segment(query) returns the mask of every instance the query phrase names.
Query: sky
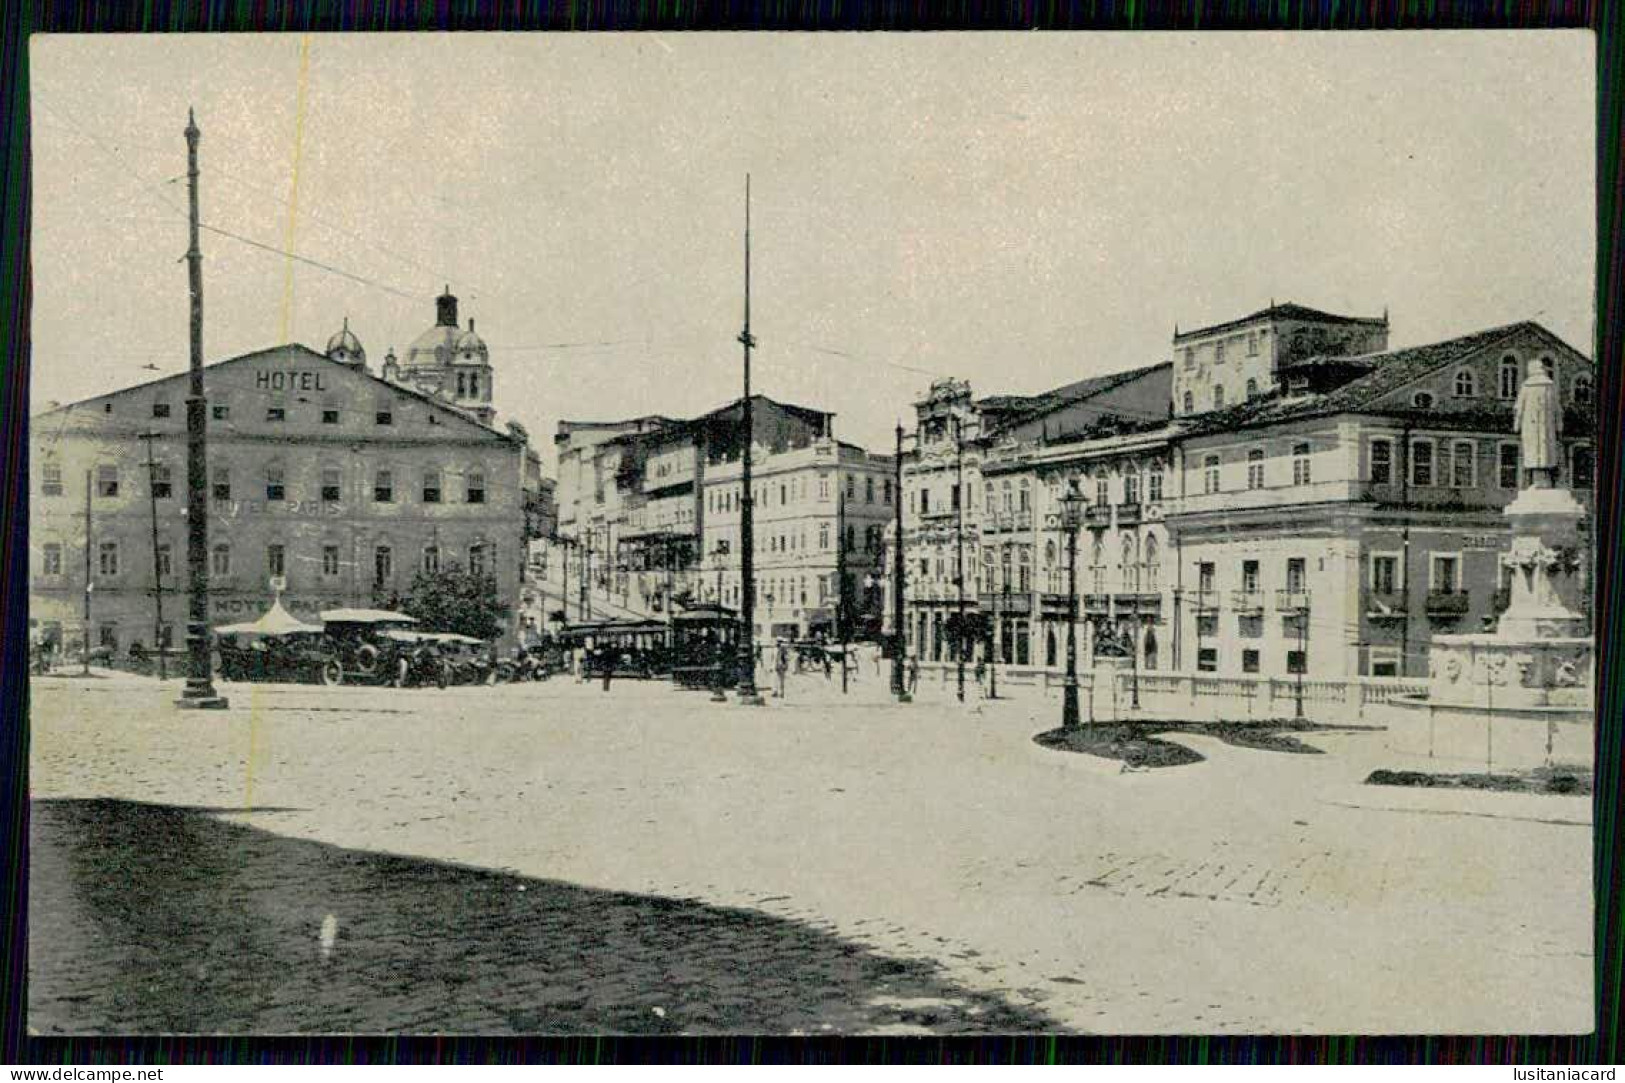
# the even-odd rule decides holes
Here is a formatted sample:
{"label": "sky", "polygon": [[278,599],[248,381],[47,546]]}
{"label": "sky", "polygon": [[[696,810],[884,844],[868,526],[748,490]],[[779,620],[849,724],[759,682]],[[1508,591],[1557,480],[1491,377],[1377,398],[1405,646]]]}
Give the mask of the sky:
{"label": "sky", "polygon": [[499,414],[525,424],[548,463],[557,421],[703,413],[739,395],[745,177],[751,174],[753,390],[836,413],[836,435],[881,451],[934,378],[968,378],[976,394],[1021,393],[1168,359],[1172,334],[1290,300],[1339,313],[1390,316],[1394,348],[1533,317],[1588,355],[1594,335],[1594,50],[1586,31],[1263,34],[236,35],[36,36],[31,40],[33,188],[33,412],[186,369],[188,351],[185,125],[190,106],[201,129],[201,209],[204,231],[205,356],[211,361],[294,340],[320,350],[347,317],[376,367],[434,323],[434,297],[448,284],[490,348]]}

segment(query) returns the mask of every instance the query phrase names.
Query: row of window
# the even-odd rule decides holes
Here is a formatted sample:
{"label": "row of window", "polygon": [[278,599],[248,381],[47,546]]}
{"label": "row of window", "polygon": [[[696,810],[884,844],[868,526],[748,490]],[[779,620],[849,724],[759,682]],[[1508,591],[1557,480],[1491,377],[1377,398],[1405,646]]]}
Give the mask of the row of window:
{"label": "row of window", "polygon": [[[786,506],[793,502],[806,499],[806,478],[796,478],[778,483],[763,483],[756,486],[756,499],[758,507],[768,507],[776,489],[779,506]],[[731,512],[739,510],[740,499],[737,485],[728,488],[708,491],[706,497],[708,513]],[[892,502],[893,483],[891,479],[882,479],[878,489],[874,476],[864,477],[863,500],[865,504],[875,504],[878,490],[881,502],[888,507]],[[845,499],[855,502],[858,498],[857,475],[847,474],[845,480]],[[817,499],[822,502],[830,500],[830,477],[821,474],[818,478]],[[601,490],[597,502],[602,503]]]}
{"label": "row of window", "polygon": [[[121,548],[118,541],[104,541],[97,544],[95,569],[98,578],[108,579],[120,576]],[[486,574],[494,569],[495,548],[490,543],[478,542],[468,547],[466,569],[475,574]],[[373,552],[374,582],[389,583],[394,577],[394,548],[389,545],[377,545]],[[212,546],[210,552],[210,568],[212,575],[231,576],[233,569],[233,548],[230,543],[220,542]],[[42,574],[47,577],[63,576],[63,545],[55,541],[42,544]],[[318,558],[322,577],[338,577],[343,565],[340,544],[321,544]],[[287,575],[288,551],[284,544],[272,543],[265,547],[265,570],[270,577]],[[439,573],[444,550],[438,544],[423,546],[419,554],[419,567],[426,573]],[[169,543],[160,543],[157,549],[156,570],[160,578],[171,578],[174,574],[173,551]]]}
{"label": "row of window", "polygon": [[[343,493],[342,471],[336,467],[323,467],[314,499],[330,503],[341,502]],[[280,503],[288,499],[285,468],[273,462],[264,468],[264,500]],[[95,492],[98,497],[111,498],[120,495],[120,473],[117,465],[103,464],[96,468]],[[487,496],[486,478],[482,471],[472,470],[463,474],[463,499],[468,504],[485,504]],[[445,491],[440,470],[427,470],[422,473],[419,494],[422,502],[428,504],[442,503]],[[390,504],[397,499],[394,471],[380,468],[373,477],[373,502]],[[233,500],[232,472],[228,466],[218,465],[212,472],[210,493],[214,500]],[[168,499],[174,496],[171,467],[159,463],[151,469],[152,496],[157,499]],[[41,495],[62,496],[64,491],[61,464],[45,463],[41,469]]]}
{"label": "row of window", "polygon": [[[1269,333],[1267,329],[1261,329],[1254,331],[1249,331],[1245,337],[1247,357],[1258,356],[1260,346],[1263,340],[1267,338]],[[1224,364],[1226,357],[1226,345],[1232,342],[1240,343],[1241,335],[1236,335],[1224,340],[1213,342],[1214,364]],[[1188,346],[1183,349],[1183,364],[1186,369],[1194,367],[1196,347]]]}
{"label": "row of window", "polygon": [[[273,401],[265,407],[264,421],[278,423],[287,421],[287,404]],[[341,409],[334,406],[321,406],[320,411],[321,424],[338,425],[341,419]],[[374,423],[378,426],[392,426],[394,422],[393,407],[381,406],[374,411]],[[225,421],[233,419],[230,404],[213,404],[210,408],[210,418],[215,421]],[[171,404],[162,400],[151,403],[151,416],[156,419],[166,419],[172,416]],[[472,389],[463,392],[460,385],[460,394],[478,395],[477,375],[469,374],[474,383]],[[114,402],[104,402],[104,414],[114,414]],[[439,424],[439,418],[431,413],[428,418],[430,424]]]}
{"label": "row of window", "polygon": [[[1418,436],[1410,443],[1409,479],[1412,486],[1472,489],[1479,486],[1479,445],[1473,440],[1450,441]],[[1372,484],[1393,484],[1395,479],[1394,440],[1373,439],[1370,444],[1368,479]],[[1502,442],[1496,449],[1496,474],[1498,487],[1512,491],[1521,487],[1519,444]],[[1591,489],[1594,485],[1594,455],[1589,445],[1577,445],[1571,452],[1569,483],[1575,489]],[[1298,442],[1291,449],[1292,486],[1312,484],[1311,448],[1308,442]],[[1253,490],[1267,488],[1266,459],[1263,449],[1253,448],[1246,453],[1246,489]],[[1210,495],[1222,492],[1221,455],[1209,454],[1203,457],[1203,494]]]}

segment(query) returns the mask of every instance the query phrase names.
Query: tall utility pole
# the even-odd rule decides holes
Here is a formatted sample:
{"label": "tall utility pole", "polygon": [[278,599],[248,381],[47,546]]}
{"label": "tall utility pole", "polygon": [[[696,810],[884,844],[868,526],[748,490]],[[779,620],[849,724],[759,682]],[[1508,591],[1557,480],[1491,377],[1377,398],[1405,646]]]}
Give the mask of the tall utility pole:
{"label": "tall utility pole", "polygon": [[[1076,547],[1082,497],[1074,487],[1062,499],[1064,524],[1066,532],[1068,568],[1068,591],[1065,683],[1063,687],[1063,703],[1062,728],[1071,729],[1080,725],[1078,694],[1076,631],[1078,613],[1078,601],[1076,581]],[[1091,682],[1091,718],[1093,685]]]}
{"label": "tall utility pole", "polygon": [[186,401],[188,445],[188,526],[189,616],[187,635],[189,659],[188,678],[177,705],[191,708],[222,709],[228,706],[227,700],[217,694],[212,682],[211,638],[209,625],[208,506],[206,439],[206,406],[203,372],[203,305],[201,256],[199,240],[198,147],[200,132],[190,109],[185,134],[188,147],[189,228],[190,245],[187,253],[190,293],[190,387]]}
{"label": "tall utility pole", "polygon": [[85,507],[84,512],[85,534],[84,558],[83,629],[82,664],[82,674],[88,677],[90,673],[91,604],[93,591],[92,566],[92,555],[93,545],[91,516],[93,473],[87,469],[85,477]]}
{"label": "tall utility pole", "polygon": [[845,504],[845,490],[841,483],[840,472],[837,470],[837,569],[836,632],[841,651],[842,683],[843,695],[848,692],[847,657],[847,555]]}
{"label": "tall utility pole", "polygon": [[891,690],[899,703],[911,702],[911,696],[906,687],[904,671],[904,658],[906,639],[904,627],[905,613],[904,585],[905,567],[903,528],[903,428],[899,422],[895,431],[894,490],[893,601],[893,641]]}
{"label": "tall utility pole", "polygon": [[963,442],[961,418],[956,414],[954,420],[956,463],[956,481],[954,498],[956,517],[956,576],[957,592],[955,650],[957,662],[957,698],[960,703],[965,701],[966,651],[968,638],[965,627],[964,510],[965,500],[963,477]]}
{"label": "tall utility pole", "polygon": [[578,561],[580,576],[580,585],[579,589],[581,618],[584,623],[590,621],[590,577],[591,571],[593,531],[589,523],[587,533],[584,554],[584,558]]}
{"label": "tall utility pole", "polygon": [[146,443],[148,476],[149,498],[151,513],[151,538],[153,553],[153,590],[155,606],[154,631],[154,646],[158,655],[159,680],[167,680],[166,646],[163,642],[163,593],[162,570],[159,548],[156,484],[156,464],[153,456],[152,441],[161,434],[149,431],[138,435]]}
{"label": "tall utility pole", "polygon": [[754,499],[752,475],[753,437],[753,413],[750,379],[751,351],[756,342],[750,331],[750,177],[746,175],[744,253],[744,313],[743,328],[738,340],[743,346],[743,367],[741,499],[741,569],[742,579],[740,645],[741,671],[738,688],[738,699],[741,704],[761,705],[763,701],[755,686],[754,616],[755,595],[753,547]]}

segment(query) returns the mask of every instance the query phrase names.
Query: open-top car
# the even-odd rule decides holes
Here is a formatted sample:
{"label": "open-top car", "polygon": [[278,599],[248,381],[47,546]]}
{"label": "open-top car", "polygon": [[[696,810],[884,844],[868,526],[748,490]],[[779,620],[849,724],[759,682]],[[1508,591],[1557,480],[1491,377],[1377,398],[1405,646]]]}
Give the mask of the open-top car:
{"label": "open-top car", "polygon": [[366,683],[392,683],[398,678],[400,658],[416,645],[389,634],[412,631],[417,622],[415,618],[395,611],[372,609],[336,609],[322,612],[323,631],[341,662],[343,679]]}

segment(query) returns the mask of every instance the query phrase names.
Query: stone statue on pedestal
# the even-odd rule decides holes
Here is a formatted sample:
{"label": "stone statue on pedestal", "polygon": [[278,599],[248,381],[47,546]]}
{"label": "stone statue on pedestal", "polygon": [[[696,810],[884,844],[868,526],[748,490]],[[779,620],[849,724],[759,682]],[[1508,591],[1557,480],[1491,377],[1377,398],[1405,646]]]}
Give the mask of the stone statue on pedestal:
{"label": "stone statue on pedestal", "polygon": [[1529,361],[1527,376],[1519,390],[1515,405],[1514,426],[1520,437],[1523,475],[1528,487],[1546,489],[1555,488],[1558,471],[1562,460],[1558,434],[1558,398],[1556,385],[1540,359]]}

